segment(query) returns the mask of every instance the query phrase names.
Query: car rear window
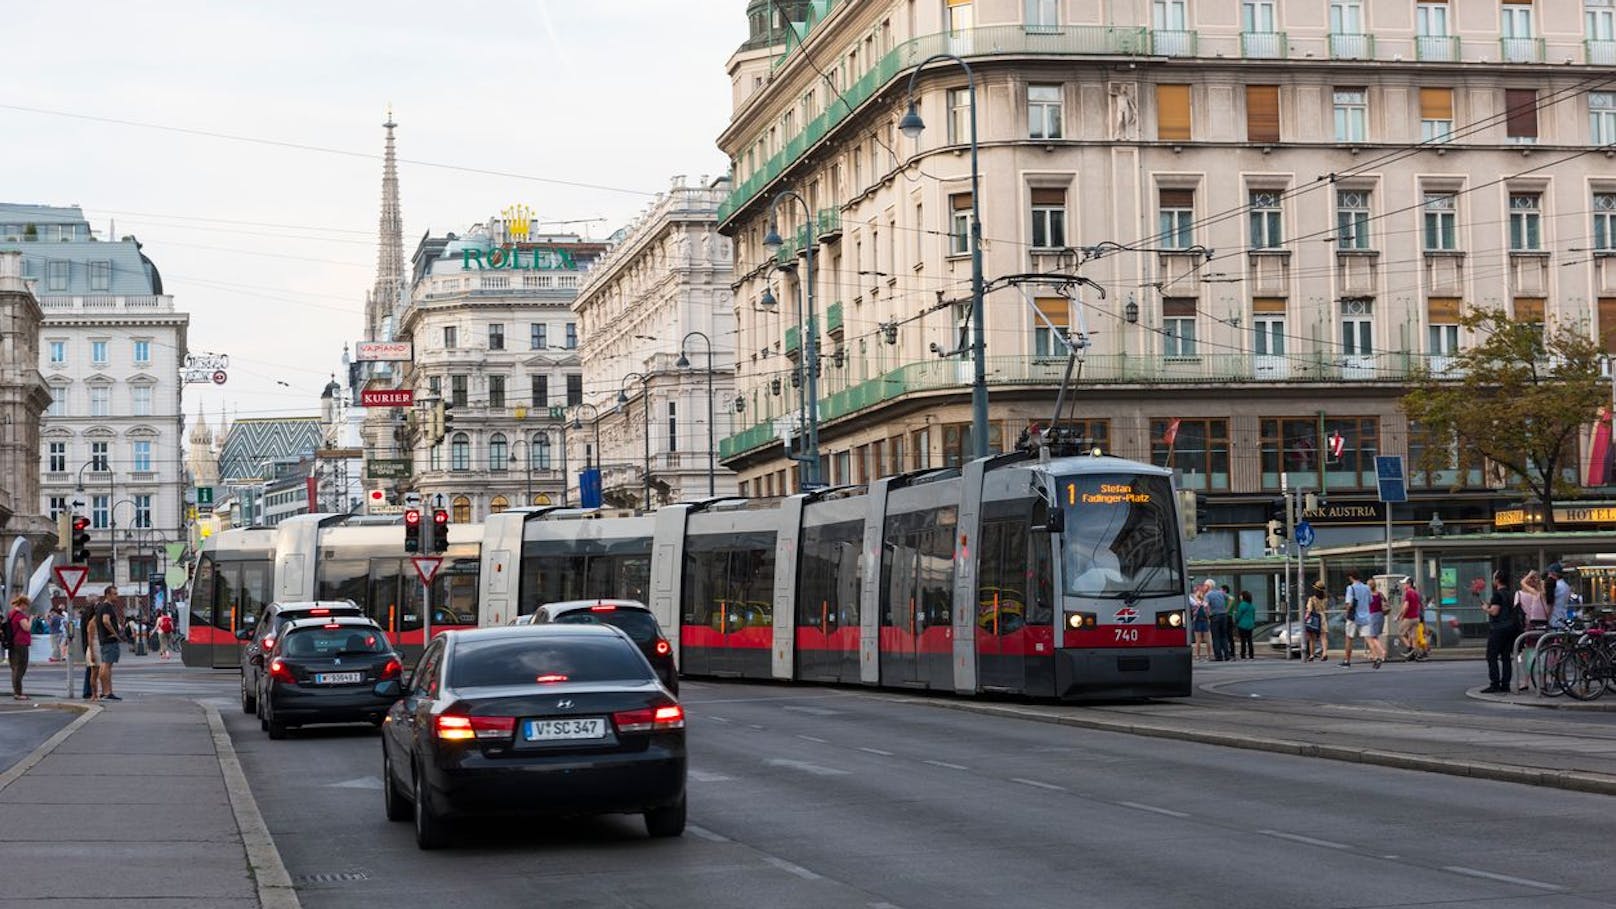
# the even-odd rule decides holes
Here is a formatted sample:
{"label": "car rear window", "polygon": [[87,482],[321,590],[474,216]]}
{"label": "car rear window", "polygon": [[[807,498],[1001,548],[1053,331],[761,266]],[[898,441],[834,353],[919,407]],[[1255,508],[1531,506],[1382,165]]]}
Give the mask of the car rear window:
{"label": "car rear window", "polygon": [[386,653],[391,649],[379,629],[362,626],[344,626],[336,628],[317,627],[291,630],[282,641],[280,654],[291,658],[326,657],[348,654]]}
{"label": "car rear window", "polygon": [[451,663],[449,685],[462,688],[535,684],[543,676],[554,682],[644,681],[653,678],[650,668],[638,652],[621,639],[611,638],[524,637],[516,638],[457,642]]}
{"label": "car rear window", "polygon": [[555,624],[607,624],[625,631],[637,644],[646,645],[653,643],[659,637],[660,629],[655,619],[648,611],[617,608],[609,611],[575,610],[564,613],[554,619]]}

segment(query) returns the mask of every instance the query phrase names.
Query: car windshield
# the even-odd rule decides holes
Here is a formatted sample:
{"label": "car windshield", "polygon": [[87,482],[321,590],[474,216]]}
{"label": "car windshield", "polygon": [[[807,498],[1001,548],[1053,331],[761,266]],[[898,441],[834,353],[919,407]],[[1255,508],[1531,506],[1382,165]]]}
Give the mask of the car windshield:
{"label": "car windshield", "polygon": [[653,678],[650,668],[638,651],[617,637],[568,637],[525,635],[518,637],[460,641],[455,648],[449,672],[449,685],[459,688],[529,685],[539,682],[606,682],[611,681],[642,682]]}
{"label": "car windshield", "polygon": [[1183,594],[1182,561],[1171,486],[1167,477],[1129,474],[1096,474],[1064,477],[1057,480],[1057,494],[1065,511],[1063,553],[1065,594],[1098,597],[1115,597]]}
{"label": "car windshield", "polygon": [[599,609],[579,609],[563,613],[554,619],[555,624],[604,624],[614,626],[626,632],[635,643],[645,645],[653,643],[660,635],[660,629],[654,617],[645,610],[607,607]]}
{"label": "car windshield", "polygon": [[295,629],[287,634],[281,646],[281,655],[291,658],[319,658],[350,654],[386,653],[391,649],[378,628],[359,625],[334,627],[319,627]]}

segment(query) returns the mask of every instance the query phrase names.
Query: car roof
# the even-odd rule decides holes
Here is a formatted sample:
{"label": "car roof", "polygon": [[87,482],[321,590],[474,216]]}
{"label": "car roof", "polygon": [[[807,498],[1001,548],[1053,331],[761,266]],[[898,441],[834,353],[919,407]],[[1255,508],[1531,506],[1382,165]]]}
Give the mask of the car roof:
{"label": "car roof", "polygon": [[649,612],[648,608],[643,602],[627,599],[597,598],[552,602],[543,604],[539,608],[547,611],[552,615],[600,606],[609,606],[621,609],[643,610]]}
{"label": "car roof", "polygon": [[624,640],[629,640],[619,629],[607,625],[545,624],[509,625],[470,629],[445,636],[447,640],[455,642],[474,642],[490,640],[542,638],[586,638],[613,637]]}
{"label": "car roof", "polygon": [[358,604],[350,600],[317,600],[315,601],[299,601],[277,602],[271,604],[270,608],[279,612],[312,610],[317,608],[324,609],[339,609],[360,610]]}
{"label": "car roof", "polygon": [[340,616],[329,616],[297,618],[288,622],[284,632],[288,632],[311,627],[321,627],[331,624],[336,624],[346,627],[366,628],[381,630],[379,624],[365,616],[342,615]]}

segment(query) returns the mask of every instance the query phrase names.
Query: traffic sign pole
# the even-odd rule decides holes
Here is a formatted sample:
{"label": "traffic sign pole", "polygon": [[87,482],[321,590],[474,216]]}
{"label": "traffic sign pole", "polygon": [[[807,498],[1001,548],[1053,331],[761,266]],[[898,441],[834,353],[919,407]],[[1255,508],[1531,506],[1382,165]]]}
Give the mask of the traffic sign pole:
{"label": "traffic sign pole", "polygon": [[[423,572],[423,563],[420,557],[416,557],[413,561],[422,584],[422,604],[423,652],[430,643],[431,639],[432,611],[431,594],[431,581],[436,572],[436,565]],[[433,553],[436,529],[435,521],[423,519],[421,523],[421,547],[424,553]]]}

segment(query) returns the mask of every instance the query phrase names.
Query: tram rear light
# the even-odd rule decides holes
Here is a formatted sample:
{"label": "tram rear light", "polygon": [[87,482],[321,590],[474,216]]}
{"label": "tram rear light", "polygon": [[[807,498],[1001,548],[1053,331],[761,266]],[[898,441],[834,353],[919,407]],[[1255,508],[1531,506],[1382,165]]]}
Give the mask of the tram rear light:
{"label": "tram rear light", "polygon": [[1158,629],[1169,630],[1183,628],[1185,623],[1183,611],[1174,611],[1158,613],[1156,617],[1156,626]]}
{"label": "tram rear light", "polygon": [[1095,613],[1074,612],[1067,615],[1067,624],[1069,628],[1075,630],[1092,629],[1097,627],[1097,617]]}

